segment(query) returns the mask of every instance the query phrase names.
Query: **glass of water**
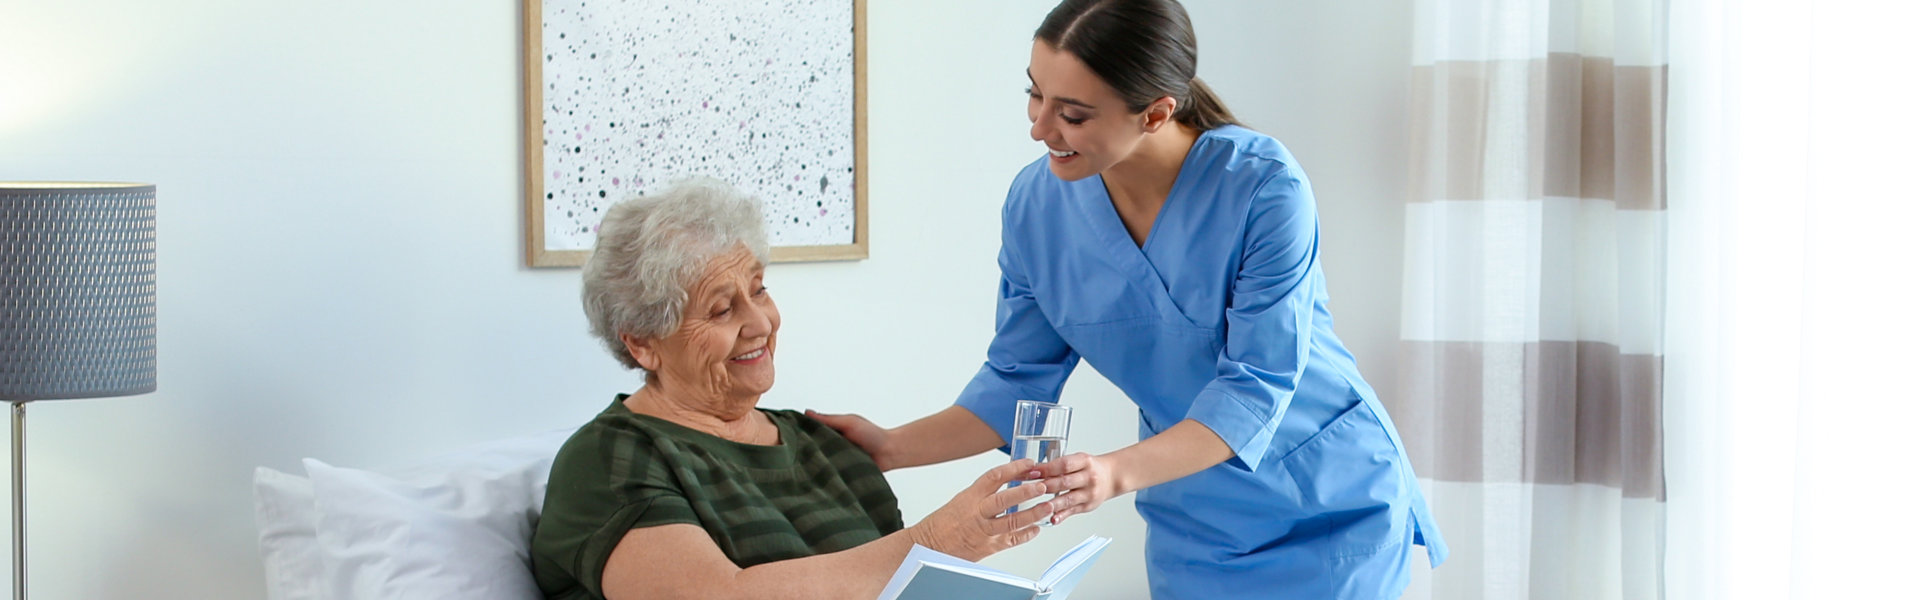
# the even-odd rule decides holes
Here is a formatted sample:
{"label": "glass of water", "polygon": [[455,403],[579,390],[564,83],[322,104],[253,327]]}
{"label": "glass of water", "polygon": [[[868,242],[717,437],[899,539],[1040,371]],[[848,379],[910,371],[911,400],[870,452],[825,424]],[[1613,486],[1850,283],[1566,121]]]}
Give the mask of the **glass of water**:
{"label": "glass of water", "polygon": [[[1070,427],[1072,409],[1054,403],[1029,400],[1017,401],[1011,449],[1011,460],[1031,459],[1038,463],[1044,463],[1058,458],[1064,454]],[[1051,498],[1051,493],[1010,508],[1007,514],[1032,507]],[[1051,524],[1049,519],[1041,522],[1043,526]],[[1019,481],[1014,481],[1011,486],[1021,485]]]}

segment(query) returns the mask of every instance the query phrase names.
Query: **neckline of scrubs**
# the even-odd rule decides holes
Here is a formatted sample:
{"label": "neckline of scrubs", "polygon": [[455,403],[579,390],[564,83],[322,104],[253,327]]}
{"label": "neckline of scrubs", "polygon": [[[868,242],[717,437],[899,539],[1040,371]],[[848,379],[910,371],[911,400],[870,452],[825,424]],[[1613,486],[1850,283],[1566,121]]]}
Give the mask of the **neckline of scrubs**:
{"label": "neckline of scrubs", "polygon": [[1181,210],[1169,210],[1192,184],[1194,163],[1215,130],[1200,132],[1190,147],[1143,244],[1135,245],[1106,188],[1103,176],[1097,175],[1086,180],[1095,189],[1087,196],[1091,201],[1080,203],[1083,215],[1090,220],[1091,227],[1108,248],[1108,256],[1114,257],[1136,280],[1154,282],[1159,288],[1148,294],[1161,315],[1195,327],[1200,326],[1174,303],[1166,280],[1151,258],[1151,251],[1159,247],[1154,243],[1163,237],[1162,230],[1173,226],[1167,222],[1185,216]]}
{"label": "neckline of scrubs", "polygon": [[1110,238],[1116,235],[1129,247],[1144,258],[1148,255],[1148,250],[1156,239],[1165,237],[1159,234],[1169,213],[1168,208],[1181,193],[1190,179],[1189,173],[1202,142],[1209,138],[1214,130],[1202,131],[1196,137],[1183,158],[1181,166],[1169,191],[1155,215],[1154,222],[1143,242],[1135,244],[1114,206],[1112,198],[1105,184],[1104,175],[1096,174],[1092,179],[1097,185],[1099,202],[1088,204],[1097,204],[1106,209],[1103,214],[1091,214],[1102,235]]}

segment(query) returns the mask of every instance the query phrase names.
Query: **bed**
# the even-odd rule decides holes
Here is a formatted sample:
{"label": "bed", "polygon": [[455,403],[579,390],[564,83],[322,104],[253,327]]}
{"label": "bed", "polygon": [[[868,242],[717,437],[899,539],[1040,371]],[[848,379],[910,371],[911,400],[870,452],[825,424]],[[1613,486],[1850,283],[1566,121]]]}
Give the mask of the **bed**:
{"label": "bed", "polygon": [[540,600],[530,569],[529,543],[544,495],[551,460],[573,429],[569,428],[477,445],[394,468],[373,470],[339,467],[311,458],[303,460],[304,474],[293,474],[262,467],[255,470],[254,491],[259,540],[270,600],[363,600],[387,598],[456,598],[480,600]]}

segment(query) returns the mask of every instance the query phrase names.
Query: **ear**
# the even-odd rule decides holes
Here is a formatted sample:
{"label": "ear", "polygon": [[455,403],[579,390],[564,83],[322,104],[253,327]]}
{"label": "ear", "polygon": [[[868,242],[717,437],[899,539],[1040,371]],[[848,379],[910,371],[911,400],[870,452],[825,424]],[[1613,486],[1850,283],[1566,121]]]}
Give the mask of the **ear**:
{"label": "ear", "polygon": [[1175,99],[1169,96],[1164,96],[1150,103],[1143,112],[1144,119],[1143,128],[1146,133],[1153,133],[1170,123],[1174,122],[1174,116],[1178,107]]}
{"label": "ear", "polygon": [[631,357],[645,369],[650,372],[657,371],[660,364],[660,357],[656,349],[654,340],[643,340],[627,334],[621,334],[620,338]]}

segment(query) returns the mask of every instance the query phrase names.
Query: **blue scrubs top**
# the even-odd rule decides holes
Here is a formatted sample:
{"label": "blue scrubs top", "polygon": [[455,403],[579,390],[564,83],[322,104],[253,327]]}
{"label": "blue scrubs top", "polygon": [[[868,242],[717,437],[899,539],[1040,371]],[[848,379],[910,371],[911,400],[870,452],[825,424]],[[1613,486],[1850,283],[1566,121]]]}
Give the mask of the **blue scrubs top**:
{"label": "blue scrubs top", "polygon": [[1004,207],[996,333],[985,364],[957,400],[1008,439],[1016,399],[1056,400],[1068,375],[1083,358],[1140,407],[1139,436],[1147,438],[1187,418],[1207,425],[1233,448],[1234,458],[1196,474],[1137,492],[1134,504],[1148,525],[1147,562],[1153,598],[1398,598],[1408,582],[1412,545],[1425,545],[1434,566],[1447,554],[1392,422],[1333,330],[1319,257],[1317,213],[1308,180],[1290,153],[1270,136],[1230,125],[1205,132],[1194,143],[1143,247],[1133,243],[1098,176],[1067,182],[1050,173],[1045,156],[1026,167],[1013,182]]}

